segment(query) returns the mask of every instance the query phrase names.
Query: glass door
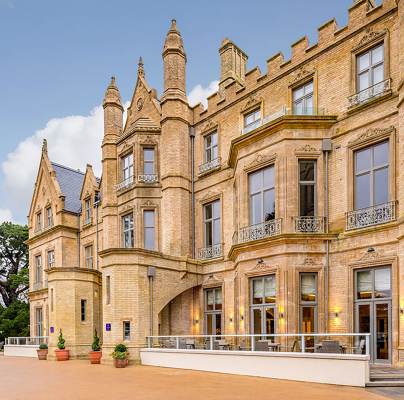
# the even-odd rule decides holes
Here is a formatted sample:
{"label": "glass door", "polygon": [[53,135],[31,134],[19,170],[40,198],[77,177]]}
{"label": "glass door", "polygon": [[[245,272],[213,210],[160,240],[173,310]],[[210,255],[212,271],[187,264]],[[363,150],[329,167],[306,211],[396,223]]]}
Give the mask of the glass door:
{"label": "glass door", "polygon": [[390,358],[391,328],[391,311],[390,302],[374,302],[374,334],[372,335],[374,339],[374,361],[377,363],[387,363],[391,362]]}

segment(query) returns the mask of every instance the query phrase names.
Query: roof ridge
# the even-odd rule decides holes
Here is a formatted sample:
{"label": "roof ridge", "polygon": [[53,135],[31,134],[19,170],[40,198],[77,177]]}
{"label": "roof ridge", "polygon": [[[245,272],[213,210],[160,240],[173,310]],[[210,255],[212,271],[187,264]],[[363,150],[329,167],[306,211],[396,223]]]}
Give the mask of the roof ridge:
{"label": "roof ridge", "polygon": [[74,172],[78,173],[82,175],[85,175],[85,173],[78,169],[73,169],[75,168],[68,167],[64,165],[51,161],[51,164],[71,171]]}

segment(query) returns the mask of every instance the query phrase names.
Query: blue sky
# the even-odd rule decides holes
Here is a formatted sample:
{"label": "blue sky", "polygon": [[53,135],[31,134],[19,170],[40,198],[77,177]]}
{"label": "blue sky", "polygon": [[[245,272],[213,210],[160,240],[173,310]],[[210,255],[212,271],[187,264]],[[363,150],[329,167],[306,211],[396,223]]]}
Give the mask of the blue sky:
{"label": "blue sky", "polygon": [[[223,38],[228,36],[247,53],[249,68],[259,65],[264,72],[266,59],[281,50],[287,59],[290,54],[290,45],[306,33],[313,44],[317,39],[317,27],[335,16],[340,27],[347,23],[347,10],[354,0],[294,0],[206,1],[155,1],[53,0],[0,0],[0,132],[1,136],[0,159],[0,220],[11,216],[16,222],[25,222],[39,157],[38,149],[41,138],[49,136],[50,157],[60,162],[71,162],[73,167],[84,169],[87,158],[75,156],[77,140],[81,140],[91,162],[96,164],[101,152],[97,146],[99,123],[100,109],[94,109],[101,103],[110,75],[116,75],[123,100],[129,100],[135,83],[138,57],[143,56],[147,80],[161,95],[162,81],[162,67],[161,52],[164,39],[172,18],[176,18],[183,37],[188,59],[187,68],[187,92],[200,84],[204,89],[219,77],[219,60],[218,49]],[[21,158],[26,163],[22,166],[16,165]],[[71,135],[76,141],[68,140]]]}

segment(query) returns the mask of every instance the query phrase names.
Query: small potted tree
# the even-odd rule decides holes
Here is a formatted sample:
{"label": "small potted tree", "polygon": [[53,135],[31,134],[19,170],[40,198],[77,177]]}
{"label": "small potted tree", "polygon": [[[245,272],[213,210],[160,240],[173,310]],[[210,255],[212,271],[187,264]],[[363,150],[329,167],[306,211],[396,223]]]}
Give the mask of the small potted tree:
{"label": "small potted tree", "polygon": [[98,337],[97,330],[95,330],[94,333],[93,341],[92,346],[92,351],[89,352],[90,363],[93,364],[100,364],[101,356],[102,358],[102,353],[100,343],[100,338]]}
{"label": "small potted tree", "polygon": [[117,345],[116,345],[113,354],[112,352],[112,356],[114,360],[114,364],[116,368],[125,368],[128,364],[128,356],[129,354],[127,348],[124,344],[119,344]]}
{"label": "small potted tree", "polygon": [[57,361],[65,361],[69,360],[69,350],[65,349],[65,339],[63,338],[62,329],[60,329],[60,333],[58,337],[58,341],[57,345],[58,349],[55,350],[56,357]]}
{"label": "small potted tree", "polygon": [[48,349],[48,345],[45,343],[41,343],[39,347],[39,349],[37,349],[37,352],[38,360],[47,360]]}

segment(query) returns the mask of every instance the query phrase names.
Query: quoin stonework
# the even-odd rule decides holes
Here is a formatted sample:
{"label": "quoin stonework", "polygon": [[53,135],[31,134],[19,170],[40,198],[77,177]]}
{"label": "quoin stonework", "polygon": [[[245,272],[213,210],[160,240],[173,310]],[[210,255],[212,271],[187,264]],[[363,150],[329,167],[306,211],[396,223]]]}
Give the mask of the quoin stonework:
{"label": "quoin stonework", "polygon": [[266,70],[247,68],[248,55],[229,39],[224,39],[219,50],[221,68],[219,90],[208,98],[208,107],[189,105],[186,93],[186,48],[175,20],[171,24],[163,45],[164,91],[160,97],[148,84],[143,60],[139,60],[136,84],[125,122],[118,83],[112,78],[104,96],[104,137],[100,151],[102,156],[102,177],[96,178],[90,165],[82,172],[53,162],[45,141],[29,214],[29,228],[31,336],[49,336],[50,350],[55,348],[60,328],[73,357],[87,357],[95,328],[103,340],[103,362],[110,362],[113,347],[121,341],[128,345],[131,359],[136,361],[148,335],[263,333],[371,332],[371,361],[404,365],[404,139],[404,11],[404,0],[385,0],[378,6],[371,0],[358,0],[349,9],[348,25],[340,28],[333,18],[318,28],[318,43],[310,44],[305,36],[291,45],[291,59],[285,60],[281,53],[269,57]]}

